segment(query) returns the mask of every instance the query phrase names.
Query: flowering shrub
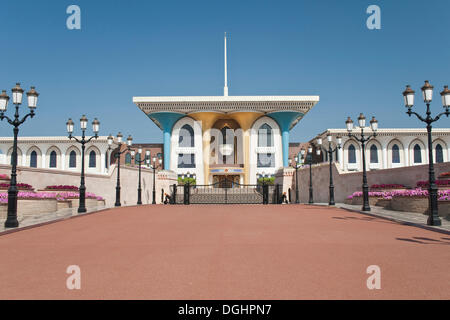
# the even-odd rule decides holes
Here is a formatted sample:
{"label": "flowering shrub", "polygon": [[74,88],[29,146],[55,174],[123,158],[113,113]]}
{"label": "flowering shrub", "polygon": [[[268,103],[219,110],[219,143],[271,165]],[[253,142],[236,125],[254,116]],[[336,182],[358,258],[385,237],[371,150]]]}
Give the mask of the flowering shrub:
{"label": "flowering shrub", "polygon": [[405,188],[405,186],[400,184],[375,184],[371,186],[371,189],[388,189]]}
{"label": "flowering shrub", "polygon": [[[18,191],[18,199],[55,199],[59,201],[63,201],[69,199],[79,198],[79,193],[71,192],[54,193],[52,192],[24,192]],[[100,200],[104,200],[103,198],[92,193],[86,192],[86,198]],[[0,203],[8,203],[8,193],[0,193]]]}
{"label": "flowering shrub", "polygon": [[[369,197],[376,197],[386,199],[391,199],[397,197],[428,197],[428,190],[424,190],[419,188],[415,189],[409,190],[400,190],[380,192],[369,192]],[[450,188],[445,190],[438,190],[438,194],[439,200],[450,200]],[[362,192],[358,191],[347,197],[347,199],[353,199],[353,197],[362,197]]]}
{"label": "flowering shrub", "polygon": [[104,201],[104,198],[100,196],[97,196],[96,200],[97,199],[99,201]]}
{"label": "flowering shrub", "polygon": [[[62,200],[64,199],[60,197],[59,198],[57,194],[44,192],[18,192],[18,199],[51,199]],[[7,203],[8,201],[8,193],[0,193],[0,203]]]}
{"label": "flowering shrub", "polygon": [[[450,186],[450,180],[436,180],[435,182],[437,186]],[[428,188],[429,186],[429,181],[418,181],[417,183],[417,187],[424,188]]]}
{"label": "flowering shrub", "polygon": [[9,180],[11,178],[5,174],[0,174],[0,179],[7,180]]}
{"label": "flowering shrub", "polygon": [[44,189],[51,190],[79,190],[77,186],[69,185],[51,185],[53,186],[48,186]]}
{"label": "flowering shrub", "polygon": [[[17,188],[22,189],[33,189],[33,187],[31,185],[23,183],[18,183],[16,184]],[[0,183],[0,188],[4,189],[5,188],[9,188],[10,186],[10,184],[8,183]]]}

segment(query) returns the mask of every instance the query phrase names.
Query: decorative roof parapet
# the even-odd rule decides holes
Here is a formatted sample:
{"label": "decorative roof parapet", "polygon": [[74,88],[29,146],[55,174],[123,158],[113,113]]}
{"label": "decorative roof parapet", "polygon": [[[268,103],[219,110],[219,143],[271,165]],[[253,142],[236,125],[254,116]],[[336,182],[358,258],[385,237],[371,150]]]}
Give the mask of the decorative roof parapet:
{"label": "decorative roof parapet", "polygon": [[174,112],[186,114],[197,112],[209,112],[207,111],[227,113],[247,111],[254,112],[268,113],[278,111],[298,111],[305,114],[319,102],[319,96],[191,96],[187,97],[134,97],[133,101],[144,113],[149,114],[156,112]]}

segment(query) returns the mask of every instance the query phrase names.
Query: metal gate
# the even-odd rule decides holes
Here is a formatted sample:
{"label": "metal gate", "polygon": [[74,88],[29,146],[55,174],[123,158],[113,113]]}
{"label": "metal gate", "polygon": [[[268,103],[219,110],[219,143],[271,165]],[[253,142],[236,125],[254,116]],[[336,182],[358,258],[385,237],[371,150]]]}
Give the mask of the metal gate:
{"label": "metal gate", "polygon": [[223,181],[208,185],[172,185],[170,203],[173,204],[234,204],[277,204],[281,203],[280,186],[263,184],[255,185],[246,185],[237,183],[226,179]]}

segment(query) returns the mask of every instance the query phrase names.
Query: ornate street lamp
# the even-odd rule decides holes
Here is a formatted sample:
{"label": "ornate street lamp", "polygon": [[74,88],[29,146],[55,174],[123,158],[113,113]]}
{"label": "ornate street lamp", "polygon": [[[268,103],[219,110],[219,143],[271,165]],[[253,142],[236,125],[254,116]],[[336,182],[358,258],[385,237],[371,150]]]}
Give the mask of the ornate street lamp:
{"label": "ornate street lamp", "polygon": [[0,96],[0,120],[7,119],[8,123],[14,127],[13,130],[14,135],[13,146],[11,157],[11,176],[10,185],[8,189],[8,205],[7,218],[5,222],[5,228],[15,228],[19,226],[19,223],[17,219],[17,196],[18,192],[17,185],[17,139],[20,125],[25,122],[28,117],[33,118],[35,114],[34,111],[37,106],[37,101],[39,94],[36,92],[35,87],[31,87],[31,90],[25,94],[27,94],[28,106],[31,111],[20,120],[19,111],[19,107],[22,103],[22,99],[24,90],[20,87],[20,83],[16,83],[16,87],[12,88],[13,103],[15,106],[15,112],[13,120],[3,114],[7,111],[8,104],[10,97],[7,95],[5,89]]}
{"label": "ornate street lamp", "polygon": [[142,191],[141,184],[141,164],[145,162],[146,162],[146,160],[150,158],[150,151],[148,150],[147,149],[145,159],[141,159],[142,155],[142,148],[139,148],[138,151],[139,156],[139,160],[138,161],[136,157],[135,159],[135,149],[131,150],[131,156],[135,163],[138,163],[139,170],[137,171],[139,172],[138,179],[138,196],[137,205],[142,205],[142,200],[141,195]]}
{"label": "ornate street lamp", "polygon": [[72,136],[73,131],[74,127],[74,122],[70,118],[66,124],[67,128],[68,135],[69,140],[73,139],[77,142],[81,144],[82,148],[81,163],[81,179],[79,191],[79,204],[78,213],[85,213],[87,210],[85,204],[85,194],[86,190],[85,181],[85,144],[89,143],[93,138],[97,139],[99,130],[100,122],[95,118],[92,124],[94,135],[86,139],[85,133],[87,126],[88,120],[84,114],[80,120],[80,125],[82,132],[82,136],[80,140],[76,137]]}
{"label": "ornate street lamp", "polygon": [[365,147],[368,141],[372,138],[377,136],[378,125],[378,121],[373,117],[370,123],[373,133],[368,136],[365,136],[364,132],[366,121],[365,116],[361,113],[358,119],[358,124],[361,131],[359,138],[352,133],[353,129],[353,122],[349,116],[346,123],[349,138],[353,138],[361,144],[362,148],[361,147],[362,152],[363,180],[362,188],[363,190],[363,204],[362,211],[370,211],[369,198],[369,188],[367,182],[366,168],[365,151]]}
{"label": "ornate street lamp", "polygon": [[[152,204],[156,204],[156,182],[155,175],[156,177],[157,160],[158,160],[159,167],[162,163],[162,159],[160,158],[158,159],[155,157],[153,157],[152,161],[153,163],[154,164],[149,167],[153,169],[153,183],[152,200]],[[184,174],[182,179],[184,180]],[[146,163],[149,165],[149,162]],[[148,155],[150,155],[149,153]],[[189,176],[189,173],[188,174]]]}
{"label": "ornate street lamp", "polygon": [[[338,135],[336,139],[338,141],[333,149],[332,142],[332,136],[329,132],[327,135],[328,146],[328,150],[326,149],[325,148],[325,152],[327,152],[329,160],[329,180],[330,178],[329,187],[329,205],[335,205],[334,194],[333,173],[332,171],[333,153],[340,149],[341,149],[342,143],[342,138]],[[322,146],[322,139],[318,137],[317,142],[318,146]]]}
{"label": "ornate street lamp", "polygon": [[[309,165],[309,199],[308,203],[311,204],[315,203],[314,202],[313,197],[313,192],[312,173],[313,151],[313,149],[310,145],[308,148],[308,153],[305,158],[305,154],[304,149],[302,154],[305,159],[305,163]],[[320,149],[317,149],[316,152],[317,155],[320,155]]]}
{"label": "ornate street lamp", "polygon": [[[120,182],[120,155],[126,152],[131,150],[132,140],[131,134],[127,139],[127,148],[121,151],[121,148],[124,143],[122,141],[123,135],[119,132],[117,135],[117,142],[116,144],[118,149],[115,154],[115,158],[117,159],[117,176],[116,193],[116,197],[115,206],[117,207],[121,206],[120,197],[120,189],[121,191]],[[114,138],[110,135],[108,138],[108,143],[109,147],[108,150],[112,150],[112,148],[111,147],[114,141]]]}
{"label": "ornate street lamp", "polygon": [[415,91],[408,85],[403,93],[405,105],[408,109],[406,113],[410,116],[413,114],[421,121],[427,124],[428,142],[429,164],[429,216],[427,222],[428,225],[435,226],[441,225],[441,220],[438,214],[438,190],[435,181],[434,163],[432,149],[432,123],[438,121],[442,115],[449,116],[450,98],[450,91],[446,85],[441,93],[442,101],[445,111],[433,118],[431,115],[430,105],[432,101],[433,91],[433,86],[426,80],[424,86],[421,88],[424,101],[427,106],[426,115],[425,117],[420,116],[419,114],[411,110],[414,105],[414,97]]}
{"label": "ornate street lamp", "polygon": [[[300,203],[299,198],[298,179],[298,168],[302,167],[301,166],[301,163],[299,163],[299,159],[296,155],[293,162],[292,159],[289,159],[289,163],[291,166],[291,167],[295,168],[295,173],[296,177],[295,179],[296,183],[295,192],[296,196],[295,203],[298,204]],[[301,150],[302,158],[304,153],[305,152],[303,148]]]}

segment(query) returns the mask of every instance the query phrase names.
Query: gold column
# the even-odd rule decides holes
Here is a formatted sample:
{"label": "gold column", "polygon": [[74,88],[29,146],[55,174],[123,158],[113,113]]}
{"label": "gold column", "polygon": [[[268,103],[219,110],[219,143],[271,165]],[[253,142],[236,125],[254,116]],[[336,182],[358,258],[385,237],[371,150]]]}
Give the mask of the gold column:
{"label": "gold column", "polygon": [[233,119],[238,122],[240,126],[243,131],[243,137],[244,169],[244,184],[249,184],[250,180],[250,131],[251,127],[256,120],[263,115],[263,113],[257,112],[238,112],[228,115]]}
{"label": "gold column", "polygon": [[203,184],[209,184],[208,180],[209,174],[210,147],[210,141],[211,139],[210,130],[216,121],[220,118],[224,116],[224,115],[220,113],[208,112],[201,112],[197,113],[188,115],[197,121],[201,121],[202,128],[203,134],[202,133],[203,141],[203,156],[204,176],[204,180]]}

